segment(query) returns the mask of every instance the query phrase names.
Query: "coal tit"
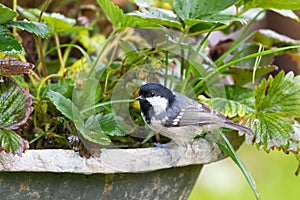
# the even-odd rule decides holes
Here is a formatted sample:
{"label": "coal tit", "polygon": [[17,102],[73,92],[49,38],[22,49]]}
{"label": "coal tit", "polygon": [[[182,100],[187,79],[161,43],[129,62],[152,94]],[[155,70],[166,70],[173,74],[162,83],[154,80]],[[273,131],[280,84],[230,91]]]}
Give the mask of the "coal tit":
{"label": "coal tit", "polygon": [[242,125],[235,123],[234,122],[203,104],[191,99],[186,96],[179,93],[170,91],[169,89],[158,83],[148,83],[140,87],[138,98],[136,98],[140,103],[142,117],[147,125],[152,129],[171,139],[177,144],[182,145],[191,144],[196,136],[201,134],[205,131],[211,130],[217,128],[224,127],[236,130],[240,132],[252,135],[254,134],[252,130]]}

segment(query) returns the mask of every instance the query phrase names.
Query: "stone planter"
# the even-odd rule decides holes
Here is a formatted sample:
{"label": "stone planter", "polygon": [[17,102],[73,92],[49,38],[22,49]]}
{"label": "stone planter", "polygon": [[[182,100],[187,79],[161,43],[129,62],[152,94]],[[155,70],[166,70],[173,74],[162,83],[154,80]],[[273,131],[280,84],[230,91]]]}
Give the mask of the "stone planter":
{"label": "stone planter", "polygon": [[[15,155],[0,153],[0,169],[1,199],[73,199],[152,199],[188,199],[203,165],[209,163],[217,161],[225,157],[216,144],[207,141],[203,139],[199,139],[194,144],[195,151],[193,152],[191,148],[185,148],[181,146],[175,145],[163,148],[115,149],[102,149],[102,153],[100,158],[93,158],[87,159],[81,157],[72,150],[29,150],[20,157]],[[243,138],[234,136],[230,139],[236,148],[241,145]]]}

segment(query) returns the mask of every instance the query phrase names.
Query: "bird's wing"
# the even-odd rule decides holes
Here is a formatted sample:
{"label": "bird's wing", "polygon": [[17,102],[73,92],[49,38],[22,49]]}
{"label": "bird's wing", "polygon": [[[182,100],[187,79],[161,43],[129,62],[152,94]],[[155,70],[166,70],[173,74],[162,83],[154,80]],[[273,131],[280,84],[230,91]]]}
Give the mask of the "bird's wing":
{"label": "bird's wing", "polygon": [[177,93],[176,94],[177,98],[179,101],[182,107],[181,106],[181,111],[176,117],[173,121],[173,126],[201,125],[215,125],[215,127],[226,127],[232,129],[238,130],[244,132],[248,134],[253,135],[253,131],[250,129],[242,125],[238,124],[235,123],[221,114],[208,107],[203,104],[189,98],[181,94]]}
{"label": "bird's wing", "polygon": [[197,125],[216,124],[220,124],[224,123],[227,119],[227,118],[208,107],[179,93],[175,93],[178,100],[180,102],[181,108],[180,113],[175,117],[173,125],[176,126]]}

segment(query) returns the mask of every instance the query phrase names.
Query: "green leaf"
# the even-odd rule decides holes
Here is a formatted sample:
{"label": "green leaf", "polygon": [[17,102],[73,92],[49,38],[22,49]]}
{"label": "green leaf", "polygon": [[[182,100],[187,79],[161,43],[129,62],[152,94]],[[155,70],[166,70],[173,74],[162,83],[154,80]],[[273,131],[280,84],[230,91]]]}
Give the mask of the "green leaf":
{"label": "green leaf", "polygon": [[37,21],[38,19],[38,18],[40,11],[37,9],[25,9],[19,6],[17,6],[17,8],[18,12],[31,21]]}
{"label": "green leaf", "polygon": [[203,0],[196,0],[198,1],[192,0],[174,0],[174,9],[176,13],[180,18],[184,20],[187,19],[199,19],[203,16],[206,16],[215,14],[233,5],[239,1],[240,0],[222,0],[224,1],[216,0],[209,0],[211,1]]}
{"label": "green leaf", "polygon": [[84,125],[86,130],[88,130],[90,135],[92,135],[92,137],[98,141],[98,143],[102,144],[103,145],[107,145],[111,143],[111,142],[110,138],[106,135],[101,126],[99,123],[99,119],[101,116],[101,114],[96,114],[98,115],[91,115],[86,121]]}
{"label": "green leaf", "polygon": [[[250,68],[244,68],[242,64],[241,66],[239,63],[239,66],[235,66],[230,68],[230,72],[232,72],[232,75],[231,75],[234,80],[236,85],[242,86],[250,82],[251,82],[254,71],[254,66],[253,66]],[[255,79],[262,77],[278,69],[278,67],[273,65],[265,65],[267,66],[262,66],[257,68],[255,72]],[[249,61],[248,63],[251,62],[249,58],[248,62]]]}
{"label": "green leaf", "polygon": [[[53,103],[60,112],[66,117],[72,121],[74,121],[74,114],[80,113],[78,109],[75,105],[74,106],[71,100],[64,97],[64,96],[57,92],[51,90],[47,92],[48,97]],[[76,111],[78,110],[78,112]]]}
{"label": "green leaf", "polygon": [[[230,71],[232,74],[233,79],[234,79],[236,84],[242,86],[251,81],[252,81],[253,73],[256,73],[253,75],[255,75],[254,79],[256,79],[265,75],[273,71],[278,68],[275,66],[271,65],[274,60],[274,54],[270,54],[268,55],[262,56],[259,62],[257,64],[257,57],[251,59],[247,59],[242,61],[238,63],[233,66],[231,66]],[[227,62],[238,59],[257,52],[260,52],[260,47],[255,44],[243,44],[245,45],[240,45],[236,50],[231,53],[230,57],[231,57]]]}
{"label": "green leaf", "polygon": [[4,129],[3,128],[12,130],[17,129],[22,125],[26,123],[30,114],[32,110],[31,103],[32,103],[31,99],[28,94],[28,91],[27,91],[23,89],[18,85],[10,78],[6,77],[3,77],[2,82],[0,82],[0,129]]}
{"label": "green leaf", "polygon": [[109,0],[97,0],[98,3],[107,16],[110,20],[116,29],[117,28],[135,27],[140,28],[153,27],[157,27],[157,25],[155,23],[151,22],[148,21],[136,16],[128,15],[124,14],[122,10],[117,6],[114,4]]}
{"label": "green leaf", "polygon": [[140,11],[132,12],[134,13],[129,13],[130,16],[136,16],[144,19],[151,22],[165,26],[172,27],[180,29],[182,26],[182,24],[175,18],[177,18],[176,14],[172,11],[158,8],[148,7],[149,8],[144,8]]}
{"label": "green leaf", "polygon": [[60,112],[66,117],[72,121],[74,122],[75,126],[82,136],[89,141],[94,143],[106,145],[110,143],[110,139],[104,134],[96,130],[92,129],[90,129],[87,125],[92,124],[94,123],[90,122],[86,125],[81,115],[79,109],[75,106],[71,100],[64,97],[64,96],[57,92],[51,91],[47,92],[49,98]]}
{"label": "green leaf", "polygon": [[[87,28],[83,27],[75,26],[76,22],[76,20],[72,18],[69,18],[59,13],[48,13],[44,12],[42,18],[43,21],[46,22],[50,29],[51,34],[52,33],[71,32],[77,32],[85,29]],[[21,13],[27,18],[31,21],[37,21],[41,11],[38,9],[24,9],[20,7],[18,7],[19,12]]]}
{"label": "green leaf", "polygon": [[263,80],[260,85],[257,86],[255,90],[255,107],[257,111],[285,113],[290,116],[295,117],[300,117],[300,76],[294,77],[293,72],[290,72],[285,76],[282,70],[274,79],[271,75],[268,80]]}
{"label": "green leaf", "polygon": [[114,136],[125,136],[127,128],[125,123],[123,119],[111,113],[109,114],[103,115],[98,117],[99,123],[101,128],[107,135]]}
{"label": "green leaf", "polygon": [[7,29],[2,26],[0,26],[0,52],[7,54],[18,54],[24,52],[24,50],[21,44],[17,41],[13,35],[9,33]]}
{"label": "green leaf", "polygon": [[220,14],[213,14],[215,15],[204,16],[198,19],[185,19],[184,22],[188,27],[191,27],[191,30],[194,32],[199,33],[203,33],[211,31],[212,28],[214,28],[214,30],[224,29],[224,26],[227,26],[234,22],[238,22],[242,24],[243,24],[247,23],[247,19],[243,17],[239,16],[230,15]]}
{"label": "green leaf", "polygon": [[63,15],[58,13],[54,13],[48,14],[49,13],[44,13],[42,19],[48,24],[51,29],[51,32],[57,33],[66,32],[77,32],[84,29],[86,28],[84,27],[73,26],[76,24],[76,20],[72,18],[68,18]]}
{"label": "green leaf", "polygon": [[277,47],[281,47],[295,45],[299,44],[299,42],[284,35],[279,34],[274,31],[267,29],[261,29],[257,31],[256,32],[253,39],[255,43],[256,42],[260,43],[263,45],[268,48]]}
{"label": "green leaf", "polygon": [[247,124],[255,133],[254,142],[261,148],[263,148],[268,151],[272,148],[276,147],[284,149],[286,152],[295,151],[295,143],[299,142],[300,138],[294,138],[291,136],[294,131],[295,123],[294,118],[300,116],[300,76],[296,76],[291,72],[285,75],[282,70],[274,79],[271,75],[267,80],[263,80],[260,85],[257,86],[255,90],[255,111],[244,118],[247,120]]}
{"label": "green leaf", "polygon": [[245,8],[243,9],[247,10],[252,8],[256,8],[273,9],[279,9],[292,10],[296,10],[300,9],[300,0],[284,0],[286,1],[278,0],[271,0],[273,1],[267,0],[243,0]]}
{"label": "green leaf", "polygon": [[228,117],[230,118],[237,117],[243,117],[247,114],[253,111],[252,105],[254,100],[253,98],[254,92],[252,89],[239,87],[240,86],[231,85],[227,85],[226,87],[225,85],[226,98],[222,97],[214,97],[209,99],[205,99],[203,96],[199,96],[200,101],[204,103],[208,106]]}
{"label": "green leaf", "polygon": [[287,151],[290,147],[291,133],[293,132],[293,127],[294,121],[286,117],[285,113],[271,112],[256,112],[258,113],[253,113],[246,117],[247,123],[246,123],[255,133],[254,143],[256,143],[259,147],[259,149],[264,149],[267,151],[274,147],[283,148]]}
{"label": "green leaf", "polygon": [[0,129],[0,152],[2,151],[9,152],[15,154],[21,155],[25,150],[29,148],[28,143],[27,141],[23,139],[17,134],[14,131],[6,129]]}
{"label": "green leaf", "polygon": [[0,11],[1,15],[0,20],[0,24],[3,24],[9,21],[14,20],[12,19],[18,16],[18,13],[7,7],[0,3]]}
{"label": "green leaf", "polygon": [[24,30],[28,32],[33,33],[36,35],[38,35],[44,38],[48,36],[50,32],[50,30],[48,26],[42,23],[35,22],[31,22],[26,20],[22,20],[24,21],[9,22],[4,25],[8,26],[18,28],[22,30]]}

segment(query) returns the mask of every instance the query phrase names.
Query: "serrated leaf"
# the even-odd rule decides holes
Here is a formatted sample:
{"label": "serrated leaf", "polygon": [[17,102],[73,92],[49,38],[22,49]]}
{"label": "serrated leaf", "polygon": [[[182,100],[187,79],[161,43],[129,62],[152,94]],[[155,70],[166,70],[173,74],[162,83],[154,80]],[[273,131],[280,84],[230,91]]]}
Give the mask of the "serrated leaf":
{"label": "serrated leaf", "polygon": [[259,29],[255,34],[253,40],[256,42],[261,44],[270,49],[271,48],[275,46],[276,47],[281,47],[291,45],[296,45],[300,43],[300,42],[281,34],[277,33],[274,31],[267,29]]}
{"label": "serrated leaf", "polygon": [[229,100],[224,98],[213,98],[212,100],[211,98],[209,105],[215,110],[230,118],[237,117],[235,116],[241,117],[245,116],[249,111],[250,110],[249,106],[245,105],[233,100]]}
{"label": "serrated leaf", "polygon": [[89,141],[94,143],[106,145],[110,143],[110,139],[105,135],[103,134],[99,134],[99,132],[94,130],[90,130],[90,129],[86,127],[83,119],[78,108],[73,103],[70,99],[68,99],[59,93],[54,91],[50,91],[47,93],[49,98],[60,112],[69,119],[74,122],[75,126],[82,136]]}
{"label": "serrated leaf", "polygon": [[231,85],[227,85],[226,87],[225,85],[226,98],[222,97],[214,97],[210,99],[206,99],[201,96],[200,95],[200,99],[201,103],[204,99],[204,103],[215,110],[230,118],[237,117],[243,117],[247,114],[253,111],[252,105],[254,100],[253,98],[254,92],[252,89],[239,87],[240,86]]}
{"label": "serrated leaf", "polygon": [[44,38],[45,37],[47,37],[49,35],[50,31],[49,27],[45,24],[36,22],[32,22],[25,20],[21,21],[15,21],[9,22],[4,25],[8,26],[18,28],[22,30],[24,30],[28,32],[33,33],[36,35],[38,35]]}
{"label": "serrated leaf", "polygon": [[230,15],[222,14],[215,14],[213,15],[212,15],[200,17],[197,19],[185,19],[184,22],[187,25],[191,27],[201,23],[210,23],[215,26],[215,25],[219,24],[228,25],[233,22],[239,22],[242,24],[246,24],[248,20],[245,18],[241,16]]}
{"label": "serrated leaf", "polygon": [[29,148],[28,142],[22,138],[17,134],[14,131],[6,129],[0,129],[0,152],[3,151],[15,154],[21,155],[25,150]]}
{"label": "serrated leaf", "polygon": [[255,138],[254,142],[260,147],[258,148],[264,148],[268,152],[271,148],[278,147],[283,148],[287,150],[291,147],[289,147],[290,140],[290,136],[293,131],[293,127],[294,121],[286,117],[284,113],[272,112],[258,112],[252,114],[247,117],[247,124],[255,133]]}
{"label": "serrated leaf", "polygon": [[31,99],[28,94],[28,91],[27,91],[23,89],[18,85],[10,78],[6,77],[3,77],[3,82],[0,82],[0,128],[3,129],[3,128],[12,130],[17,129],[22,125],[26,123],[30,114],[32,110],[31,103],[32,103]]}
{"label": "serrated leaf", "polygon": [[175,12],[180,18],[184,20],[187,19],[198,19],[202,17],[202,16],[206,16],[210,15],[215,14],[233,5],[239,1],[240,0],[222,0],[224,1],[216,0],[209,0],[211,1],[203,0],[196,0],[198,1],[192,0],[174,0],[174,8]]}
{"label": "serrated leaf", "polygon": [[165,26],[177,28],[179,29],[182,28],[182,24],[175,18],[177,18],[176,14],[172,11],[158,8],[148,7],[149,8],[144,8],[140,11],[136,11],[132,13],[127,14],[131,16],[136,16],[144,19],[151,22]]}
{"label": "serrated leaf", "polygon": [[79,109],[75,106],[74,106],[71,100],[64,97],[64,96],[57,92],[51,90],[47,92],[47,95],[50,100],[51,100],[56,107],[64,116],[73,121],[74,121],[74,115],[81,112],[77,111],[79,112],[75,112]]}
{"label": "serrated leaf", "polygon": [[227,26],[234,22],[238,22],[242,24],[243,24],[247,23],[247,19],[243,17],[239,16],[230,15],[220,14],[215,14],[213,15],[199,17],[199,19],[186,19],[184,20],[184,24],[191,28],[191,30],[194,34],[196,33],[198,34],[207,32],[211,31],[212,28],[214,28],[214,30],[224,29],[224,26]]}
{"label": "serrated leaf", "polygon": [[101,128],[107,135],[114,136],[122,136],[126,135],[126,125],[121,117],[119,117],[111,113],[101,116],[99,119],[99,123]]}
{"label": "serrated leaf", "polygon": [[123,120],[123,119],[111,113],[105,115],[99,114],[90,116],[85,123],[85,128],[92,131],[96,132],[100,134],[105,134],[105,136],[107,137],[106,135],[113,136],[122,136],[126,135],[125,129],[126,131],[126,125]]}
{"label": "serrated leaf", "polygon": [[0,52],[7,54],[18,54],[24,52],[24,50],[21,44],[17,41],[13,35],[9,33],[7,29],[2,26],[0,26]]}
{"label": "serrated leaf", "polygon": [[0,20],[0,24],[2,24],[9,21],[14,20],[12,19],[18,16],[18,13],[7,7],[0,3],[0,11],[1,15]]}
{"label": "serrated leaf", "polygon": [[270,76],[267,80],[263,80],[260,85],[257,86],[255,90],[255,111],[246,117],[248,126],[255,132],[254,142],[261,148],[263,148],[268,151],[274,147],[282,148],[286,151],[295,151],[295,145],[299,142],[300,138],[293,137],[291,136],[294,131],[294,125],[295,123],[294,118],[300,116],[300,77],[298,76],[294,77],[294,73],[290,72],[286,74],[282,71],[274,77]]}
{"label": "serrated leaf", "polygon": [[300,76],[294,77],[293,72],[289,72],[286,76],[282,70],[274,79],[271,75],[268,80],[263,80],[260,85],[257,86],[255,92],[255,106],[257,111],[272,112],[285,113],[290,116],[295,117],[300,117]]}
{"label": "serrated leaf", "polygon": [[157,27],[157,25],[155,23],[151,22],[148,21],[136,16],[127,15],[123,13],[123,12],[119,7],[114,4],[109,0],[97,0],[98,3],[107,16],[110,20],[116,29],[117,28],[135,27],[140,28],[153,27]]}
{"label": "serrated leaf", "polygon": [[40,11],[37,9],[25,9],[19,6],[17,6],[17,8],[18,12],[22,14],[25,17],[31,21],[36,21],[38,20],[38,16]]}
{"label": "serrated leaf", "polygon": [[84,29],[86,28],[84,27],[73,26],[76,24],[76,20],[72,18],[65,17],[65,16],[59,13],[55,13],[47,14],[49,13],[44,13],[42,19],[48,24],[51,29],[51,32],[57,33],[66,32],[77,32]]}
{"label": "serrated leaf", "polygon": [[[72,18],[69,18],[59,13],[48,13],[44,12],[42,18],[43,21],[46,22],[50,29],[51,34],[52,33],[71,32],[77,32],[86,29],[85,27],[75,26],[76,22],[76,20]],[[38,9],[24,9],[20,7],[18,7],[19,12],[21,13],[27,18],[32,21],[36,21],[37,20],[39,16],[41,11]]]}

